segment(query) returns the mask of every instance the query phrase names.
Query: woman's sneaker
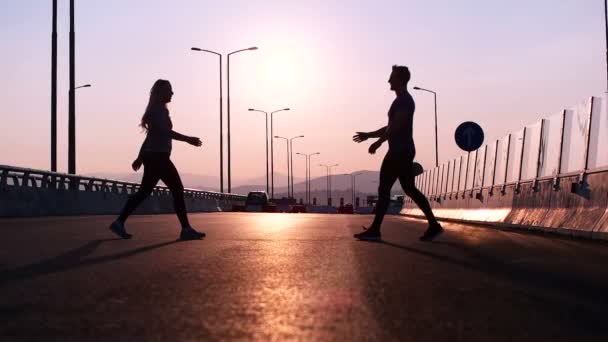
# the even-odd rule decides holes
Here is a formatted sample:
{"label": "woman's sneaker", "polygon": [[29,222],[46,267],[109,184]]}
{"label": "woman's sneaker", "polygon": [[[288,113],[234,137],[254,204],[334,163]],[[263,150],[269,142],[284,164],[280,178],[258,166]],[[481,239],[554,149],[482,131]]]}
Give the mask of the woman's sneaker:
{"label": "woman's sneaker", "polygon": [[360,240],[369,241],[381,241],[381,234],[379,229],[371,229],[369,228],[367,229],[361,233],[354,234],[353,237]]}
{"label": "woman's sneaker", "polygon": [[196,230],[190,227],[186,228],[183,228],[180,234],[180,240],[184,241],[187,240],[199,240],[205,237],[206,235],[205,233],[196,231]]}
{"label": "woman's sneaker", "polygon": [[113,221],[109,228],[110,232],[111,231],[120,237],[124,239],[128,239],[132,238],[132,234],[127,233],[124,227],[124,223],[123,223],[119,221]]}

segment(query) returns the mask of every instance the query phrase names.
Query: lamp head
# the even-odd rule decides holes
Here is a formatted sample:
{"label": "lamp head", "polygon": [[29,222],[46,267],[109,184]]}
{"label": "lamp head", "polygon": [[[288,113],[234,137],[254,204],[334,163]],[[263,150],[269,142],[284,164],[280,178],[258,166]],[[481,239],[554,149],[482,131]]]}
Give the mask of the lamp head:
{"label": "lamp head", "polygon": [[196,51],[203,51],[201,49],[196,47],[192,47],[191,50]]}

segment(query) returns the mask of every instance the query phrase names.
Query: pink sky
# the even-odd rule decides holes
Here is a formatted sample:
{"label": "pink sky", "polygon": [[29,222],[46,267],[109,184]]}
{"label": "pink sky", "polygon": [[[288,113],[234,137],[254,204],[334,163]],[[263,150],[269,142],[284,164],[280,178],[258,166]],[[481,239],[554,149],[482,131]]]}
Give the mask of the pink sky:
{"label": "pink sky", "polygon": [[[367,145],[357,145],[350,140],[355,131],[376,129],[386,123],[386,112],[394,96],[386,84],[392,63],[408,65],[412,72],[412,85],[433,89],[439,93],[439,121],[440,163],[459,154],[452,135],[459,122],[473,120],[484,128],[488,142],[605,90],[605,55],[602,1],[565,1],[555,5],[553,1],[512,1],[501,6],[485,1],[441,1],[255,1],[255,6],[245,1],[112,1],[76,1],[77,84],[92,83],[91,88],[77,90],[77,163],[79,173],[127,172],[144,136],[136,126],[146,104],[148,90],[157,77],[171,80],[176,94],[170,107],[176,131],[203,138],[202,150],[175,142],[173,158],[180,171],[215,176],[219,173],[218,65],[215,56],[189,52],[191,46],[226,52],[255,45],[260,50],[234,55],[231,68],[233,186],[265,174],[264,114],[248,112],[249,106],[269,111],[289,106],[293,110],[275,115],[275,134],[286,136],[306,135],[294,143],[294,151],[323,153],[314,161],[313,177],[325,174],[319,163],[339,163],[336,173],[378,168],[386,146],[375,156],[367,154]],[[0,100],[3,104],[0,164],[46,169],[50,168],[50,2],[8,0],[0,4],[0,39],[3,43],[0,65],[3,85]],[[68,1],[60,1],[59,54],[59,172],[67,170]],[[430,168],[434,163],[432,95],[413,91],[417,106],[415,125],[418,160]],[[285,174],[285,144],[275,140],[275,170]],[[294,157],[296,177],[304,177],[304,159]]]}

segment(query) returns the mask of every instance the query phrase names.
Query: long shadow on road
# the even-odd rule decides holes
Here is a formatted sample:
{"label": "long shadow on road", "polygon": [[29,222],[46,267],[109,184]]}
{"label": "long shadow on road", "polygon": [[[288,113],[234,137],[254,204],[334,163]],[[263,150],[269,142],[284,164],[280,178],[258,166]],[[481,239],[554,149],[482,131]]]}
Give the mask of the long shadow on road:
{"label": "long shadow on road", "polygon": [[8,283],[63,271],[71,270],[116,260],[147,252],[159,248],[179,242],[178,240],[169,241],[150,245],[119,253],[86,259],[83,259],[92,253],[104,242],[120,240],[122,239],[98,239],[90,242],[82,246],[52,258],[35,263],[8,270],[0,271],[0,286]]}

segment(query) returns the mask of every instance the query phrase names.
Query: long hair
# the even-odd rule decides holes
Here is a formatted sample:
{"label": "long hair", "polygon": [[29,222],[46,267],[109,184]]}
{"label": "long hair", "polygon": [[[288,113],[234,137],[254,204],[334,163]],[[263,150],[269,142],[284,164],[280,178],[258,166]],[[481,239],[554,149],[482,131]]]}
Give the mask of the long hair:
{"label": "long hair", "polygon": [[149,128],[149,116],[151,111],[159,108],[166,109],[166,103],[163,101],[162,94],[168,90],[171,86],[170,81],[162,79],[158,79],[153,85],[151,89],[148,103],[144,114],[141,119],[140,125],[146,132]]}

